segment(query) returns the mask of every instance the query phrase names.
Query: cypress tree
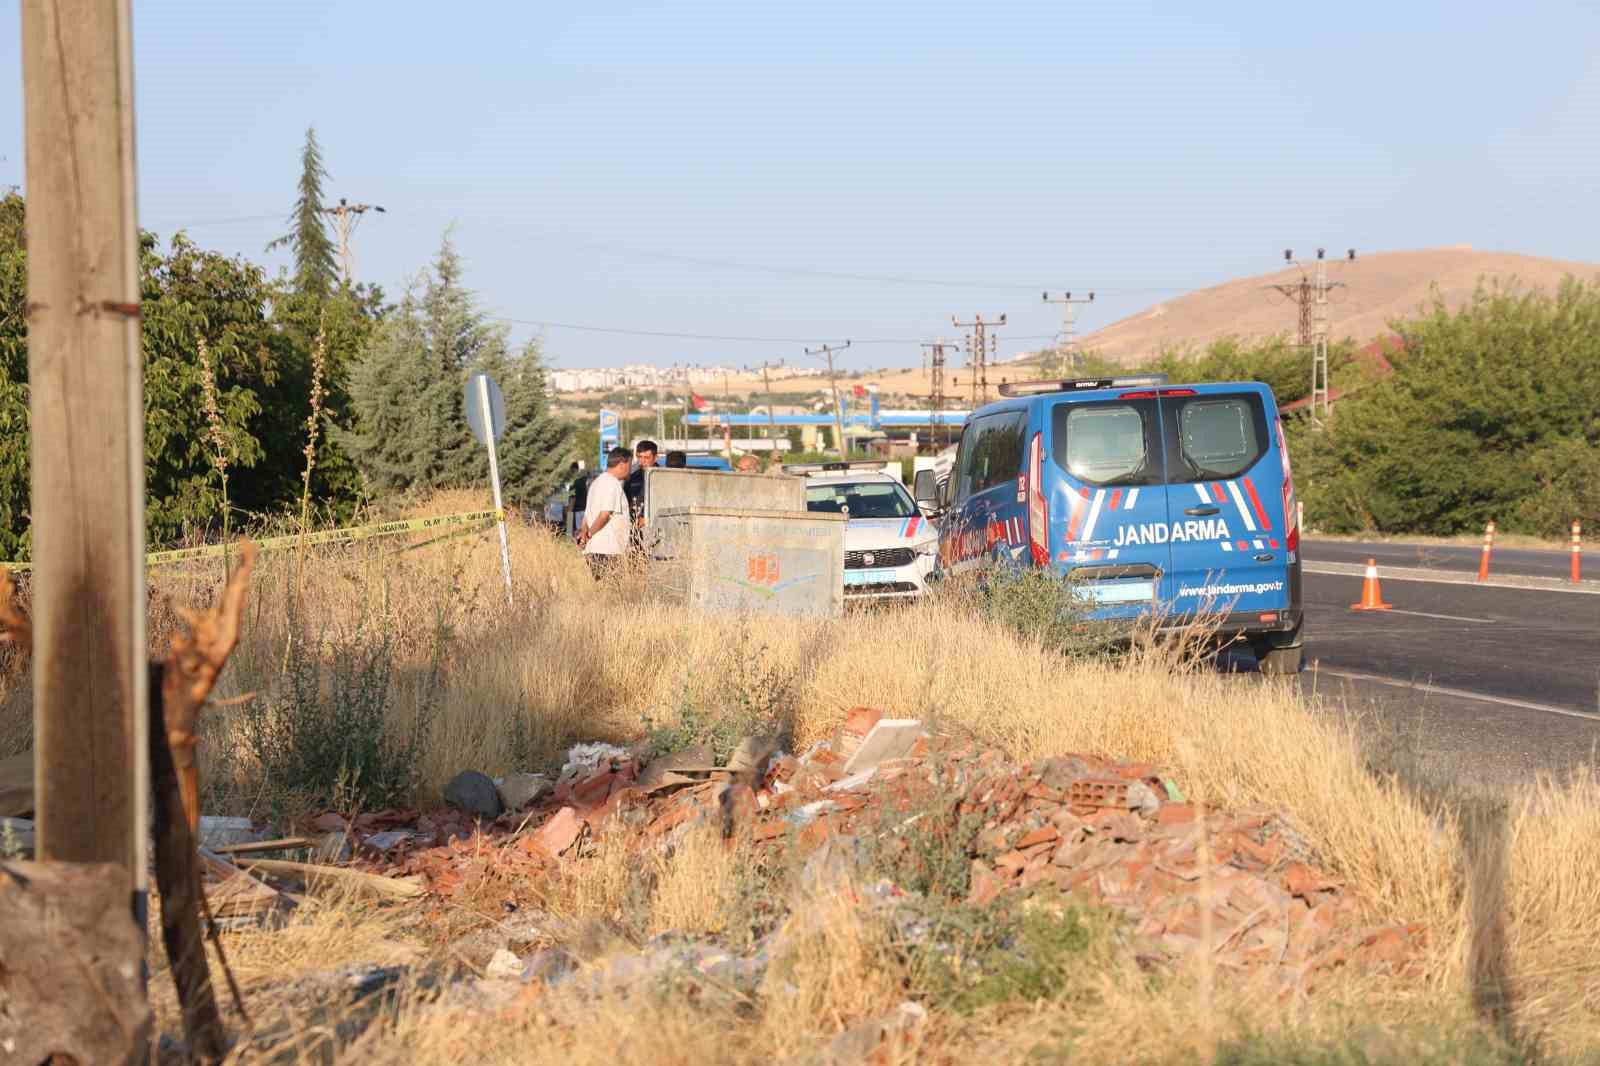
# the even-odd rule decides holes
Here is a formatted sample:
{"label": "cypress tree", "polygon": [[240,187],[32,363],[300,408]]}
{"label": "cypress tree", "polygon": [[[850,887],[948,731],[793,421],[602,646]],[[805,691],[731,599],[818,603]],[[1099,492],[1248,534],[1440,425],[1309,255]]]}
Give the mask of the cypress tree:
{"label": "cypress tree", "polygon": [[292,252],[295,264],[294,281],[298,293],[324,298],[333,290],[338,274],[334,243],[328,231],[323,210],[323,183],[328,176],[313,127],[308,127],[302,153],[302,170],[295,207],[287,220],[291,231],[267,244],[268,251],[287,246]]}
{"label": "cypress tree", "polygon": [[358,429],[336,435],[376,493],[389,494],[484,484],[488,476],[487,451],[470,435],[463,407],[464,386],[473,371],[488,372],[503,389],[508,427],[498,444],[503,491],[511,501],[533,502],[554,486],[573,455],[572,431],[550,415],[538,350],[532,344],[513,356],[505,326],[488,320],[462,282],[462,262],[447,234],[420,292],[413,289],[379,329],[352,373],[350,392]]}

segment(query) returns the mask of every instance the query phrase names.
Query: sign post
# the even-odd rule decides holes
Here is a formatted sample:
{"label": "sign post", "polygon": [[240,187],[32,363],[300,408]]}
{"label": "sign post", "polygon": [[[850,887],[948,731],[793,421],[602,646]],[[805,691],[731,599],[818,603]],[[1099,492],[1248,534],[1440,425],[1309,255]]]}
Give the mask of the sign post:
{"label": "sign post", "polygon": [[603,409],[599,413],[599,459],[597,469],[604,471],[607,466],[607,455],[610,450],[622,444],[618,413],[614,411]]}
{"label": "sign post", "polygon": [[497,518],[503,576],[509,605],[514,607],[508,540],[499,474],[496,441],[503,434],[506,422],[503,395],[498,385],[485,373],[475,373],[468,381],[464,406],[469,426],[477,439],[487,447],[494,506]]}

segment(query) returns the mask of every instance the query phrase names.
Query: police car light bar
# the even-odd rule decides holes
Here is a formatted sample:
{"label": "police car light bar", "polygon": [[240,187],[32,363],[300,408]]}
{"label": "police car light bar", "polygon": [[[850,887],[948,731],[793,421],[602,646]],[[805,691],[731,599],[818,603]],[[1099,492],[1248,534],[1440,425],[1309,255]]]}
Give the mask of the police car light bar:
{"label": "police car light bar", "polygon": [[998,390],[1002,397],[1011,397],[1037,395],[1054,392],[1067,392],[1128,387],[1160,387],[1167,383],[1168,375],[1161,373],[1149,375],[1103,378],[1019,381],[1014,383],[1002,383]]}
{"label": "police car light bar", "polygon": [[855,460],[851,461],[832,461],[820,463],[786,464],[781,467],[783,473],[801,475],[815,473],[827,473],[840,472],[858,468],[887,469],[890,461],[876,460]]}

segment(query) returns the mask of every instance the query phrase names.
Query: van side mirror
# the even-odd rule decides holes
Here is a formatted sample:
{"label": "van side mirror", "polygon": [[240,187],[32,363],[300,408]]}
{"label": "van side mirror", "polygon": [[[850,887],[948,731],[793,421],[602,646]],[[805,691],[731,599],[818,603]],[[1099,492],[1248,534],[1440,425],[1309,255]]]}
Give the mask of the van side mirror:
{"label": "van side mirror", "polygon": [[936,474],[933,469],[923,469],[915,472],[913,485],[915,501],[921,510],[928,511],[937,509],[939,505],[939,495]]}

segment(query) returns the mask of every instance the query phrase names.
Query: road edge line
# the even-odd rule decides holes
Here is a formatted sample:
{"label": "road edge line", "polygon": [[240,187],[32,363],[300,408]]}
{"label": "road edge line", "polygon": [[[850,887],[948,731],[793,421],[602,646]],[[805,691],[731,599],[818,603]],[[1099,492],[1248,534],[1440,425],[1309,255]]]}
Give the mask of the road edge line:
{"label": "road edge line", "polygon": [[1323,667],[1318,663],[1306,672],[1349,680],[1375,683],[1391,687],[1416,690],[1425,693],[1490,703],[1600,723],[1600,714],[1580,711],[1551,705],[1499,696],[1425,682],[1409,681],[1384,676]]}
{"label": "road edge line", "polygon": [[[1383,580],[1464,585],[1479,588],[1492,588],[1588,595],[1600,595],[1600,582],[1586,581],[1580,587],[1556,578],[1528,577],[1517,583],[1504,580],[1477,581],[1474,574],[1463,572],[1459,574],[1410,568],[1381,567]],[[1312,563],[1302,559],[1302,572],[1324,576],[1346,576],[1361,577],[1366,570],[1362,564],[1330,562]]]}

